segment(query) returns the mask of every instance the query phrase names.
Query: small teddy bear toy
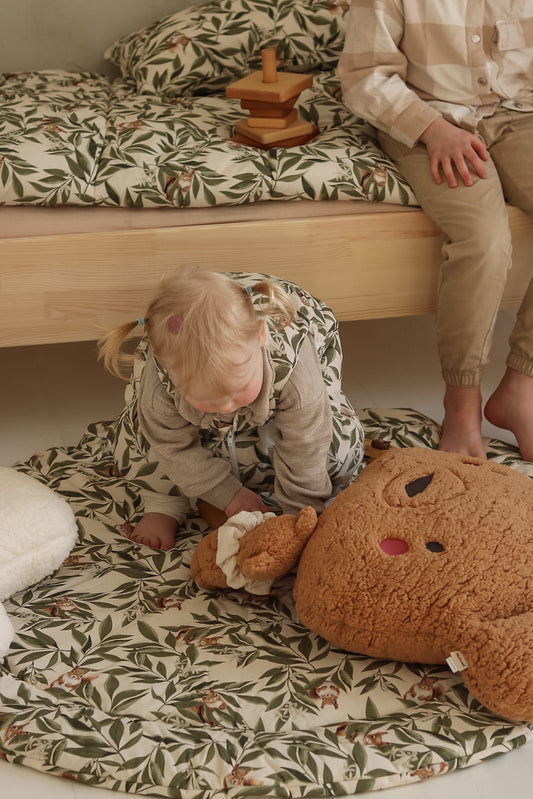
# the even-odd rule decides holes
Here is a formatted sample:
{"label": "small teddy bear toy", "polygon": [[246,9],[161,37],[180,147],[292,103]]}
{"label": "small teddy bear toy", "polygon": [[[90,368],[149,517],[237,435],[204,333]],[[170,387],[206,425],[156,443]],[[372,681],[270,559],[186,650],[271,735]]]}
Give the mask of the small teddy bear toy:
{"label": "small teddy bear toy", "polygon": [[[317,521],[313,509],[303,509],[298,516],[284,515],[253,523],[237,542],[230,569],[246,580],[263,581],[260,590],[268,592],[268,582],[297,567],[293,592],[297,613],[304,624],[339,648],[377,658],[433,664],[448,663],[453,671],[460,671],[467,688],[488,710],[513,721],[533,722],[533,481],[506,466],[484,460],[427,449],[393,449],[368,465],[352,484],[331,503]],[[216,561],[217,547],[224,534],[224,525],[201,541],[193,557],[192,574],[199,586],[223,588],[231,584]]]}

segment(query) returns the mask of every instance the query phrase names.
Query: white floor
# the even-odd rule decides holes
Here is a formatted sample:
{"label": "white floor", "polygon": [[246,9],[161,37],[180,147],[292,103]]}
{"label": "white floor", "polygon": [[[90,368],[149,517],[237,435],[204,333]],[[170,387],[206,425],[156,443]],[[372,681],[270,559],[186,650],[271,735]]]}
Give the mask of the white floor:
{"label": "white floor", "polygon": [[[0,465],[9,465],[51,445],[75,444],[89,422],[112,417],[122,406],[123,384],[105,373],[96,360],[94,343],[84,343],[30,348],[0,349],[0,372],[3,376],[0,398]],[[441,419],[442,386],[435,347],[433,321],[431,317],[350,323],[341,325],[345,361],[344,388],[356,407],[412,407],[437,420]],[[529,744],[490,762],[430,781],[387,791],[384,795],[389,799],[529,799],[533,796],[533,745]],[[39,799],[102,799],[120,796],[113,792],[85,787],[0,761],[1,799],[26,799],[30,795]],[[514,318],[511,312],[501,312],[498,321],[491,363],[486,371],[483,389],[487,396],[495,386],[505,366],[506,342]],[[484,434],[511,440],[506,434],[485,423]]]}

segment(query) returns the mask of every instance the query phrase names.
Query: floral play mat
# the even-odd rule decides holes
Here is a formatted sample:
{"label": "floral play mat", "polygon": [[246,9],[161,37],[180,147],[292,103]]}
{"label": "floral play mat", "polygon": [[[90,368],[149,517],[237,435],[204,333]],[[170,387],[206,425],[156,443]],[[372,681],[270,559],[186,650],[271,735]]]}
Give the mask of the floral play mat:
{"label": "floral play mat", "polygon": [[[91,425],[77,446],[50,449],[17,467],[51,486],[71,503],[79,522],[79,542],[57,573],[4,603],[18,635],[0,669],[0,754],[10,761],[92,785],[125,792],[185,799],[206,799],[217,796],[317,796],[361,793],[411,783],[472,765],[525,744],[533,738],[533,725],[507,723],[484,709],[447,668],[374,660],[336,649],[301,626],[293,607],[290,576],[276,583],[269,597],[260,599],[241,592],[204,592],[191,581],[189,567],[193,549],[207,528],[203,521],[191,515],[172,552],[156,552],[131,542],[121,534],[139,514],[139,499],[129,484],[114,476],[111,455],[113,423]],[[435,446],[438,426],[414,410],[361,411],[367,436],[391,438],[399,446]],[[521,464],[513,447],[492,440],[489,456],[533,476],[533,465]]]}

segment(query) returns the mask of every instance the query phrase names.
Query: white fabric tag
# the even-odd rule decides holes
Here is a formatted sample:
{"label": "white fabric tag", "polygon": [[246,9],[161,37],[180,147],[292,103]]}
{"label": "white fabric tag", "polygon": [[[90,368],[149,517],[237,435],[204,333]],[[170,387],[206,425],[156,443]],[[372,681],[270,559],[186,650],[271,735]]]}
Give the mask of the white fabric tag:
{"label": "white fabric tag", "polygon": [[464,655],[459,651],[455,651],[450,653],[450,657],[446,658],[446,662],[452,672],[456,673],[464,670],[468,668],[468,663]]}

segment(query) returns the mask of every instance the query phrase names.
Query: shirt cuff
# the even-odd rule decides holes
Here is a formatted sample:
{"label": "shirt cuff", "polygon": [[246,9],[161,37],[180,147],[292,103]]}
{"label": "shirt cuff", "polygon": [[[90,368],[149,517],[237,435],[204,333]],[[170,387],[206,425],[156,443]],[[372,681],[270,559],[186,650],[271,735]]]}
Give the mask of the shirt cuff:
{"label": "shirt cuff", "polygon": [[229,503],[242,487],[242,483],[230,473],[224,480],[208,491],[202,493],[201,498],[212,505],[223,511]]}
{"label": "shirt cuff", "polygon": [[391,136],[411,148],[417,143],[420,137],[433,121],[442,116],[439,112],[424,102],[416,106],[411,106],[399,115],[395,120],[394,125],[389,132]]}

